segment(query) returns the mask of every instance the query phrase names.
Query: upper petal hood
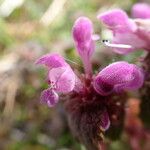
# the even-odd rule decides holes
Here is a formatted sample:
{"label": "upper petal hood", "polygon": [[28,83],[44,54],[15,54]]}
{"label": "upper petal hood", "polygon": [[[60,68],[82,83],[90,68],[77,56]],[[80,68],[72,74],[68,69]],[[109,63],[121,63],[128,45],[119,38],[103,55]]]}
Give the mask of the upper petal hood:
{"label": "upper petal hood", "polygon": [[108,95],[113,92],[120,92],[120,91],[132,89],[133,90],[138,88],[142,86],[144,78],[143,72],[142,72],[140,68],[133,64],[130,64],[126,62],[120,61],[122,62],[119,62],[113,63],[108,66],[101,71],[99,73],[95,78],[94,81],[94,87],[97,92],[102,95]]}
{"label": "upper petal hood", "polygon": [[149,19],[150,19],[150,5],[149,5],[145,3],[138,3],[134,5],[133,6],[131,12],[131,16],[134,18]]}
{"label": "upper petal hood", "polygon": [[35,63],[38,64],[44,65],[50,68],[55,68],[65,66],[67,66],[67,64],[64,59],[63,57],[58,54],[47,54],[43,56],[38,59]]}

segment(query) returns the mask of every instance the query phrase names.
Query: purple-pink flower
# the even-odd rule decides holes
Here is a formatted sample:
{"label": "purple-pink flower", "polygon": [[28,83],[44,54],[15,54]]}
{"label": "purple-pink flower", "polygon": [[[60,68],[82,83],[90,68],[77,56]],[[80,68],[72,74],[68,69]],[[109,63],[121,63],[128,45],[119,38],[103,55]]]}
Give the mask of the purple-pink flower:
{"label": "purple-pink flower", "polygon": [[49,87],[48,89],[43,91],[42,93],[41,100],[42,103],[47,103],[48,106],[53,106],[57,103],[59,98],[58,93],[66,93],[70,92],[74,89],[75,85],[76,77],[73,71],[68,63],[66,63],[64,59],[60,55],[56,54],[48,54],[43,56],[36,61],[36,64],[41,64],[46,66],[48,70],[48,78],[47,76],[49,83]]}
{"label": "purple-pink flower", "polygon": [[[90,123],[90,128],[96,127],[97,131],[99,127],[102,132],[106,131],[109,127],[111,123],[111,110],[110,101],[112,101],[112,94],[119,94],[124,92],[127,90],[133,90],[137,89],[141,87],[143,83],[144,77],[142,70],[138,66],[122,61],[116,62],[109,65],[96,74],[92,74],[92,68],[91,57],[94,52],[95,48],[95,39],[93,37],[93,27],[92,23],[89,18],[84,17],[80,17],[74,24],[72,33],[74,41],[77,51],[80,56],[83,63],[84,69],[84,73],[76,73],[70,65],[66,62],[64,57],[63,57],[58,54],[48,54],[43,56],[36,61],[36,64],[45,65],[48,71],[47,78],[48,88],[43,91],[41,95],[41,102],[48,105],[50,108],[57,104],[63,93],[63,96],[67,95],[68,99],[66,99],[69,113],[71,117],[72,122],[76,121],[79,122],[79,120],[81,125],[80,129],[75,129],[82,132],[82,128],[83,128]],[[126,14],[120,10],[116,10],[113,14],[115,16],[114,20],[109,20],[110,16],[107,14],[101,17],[105,23],[107,23],[114,30],[115,34],[125,34],[127,29],[129,33],[134,31],[137,27],[133,21],[130,22]],[[90,132],[95,130],[89,129],[90,134],[94,134]],[[89,114],[91,116],[89,119]],[[116,15],[119,17],[115,17]],[[91,118],[95,118],[94,120]]]}
{"label": "purple-pink flower", "polygon": [[[113,9],[115,10],[108,11],[103,13],[98,16],[98,19],[105,24],[108,28],[108,29],[112,30],[113,34],[113,36],[112,43],[117,44],[124,44],[132,46],[129,48],[122,48],[114,47],[114,51],[121,54],[126,54],[135,50],[140,49],[144,49],[150,51],[150,43],[148,38],[150,37],[150,32],[149,34],[148,30],[141,30],[137,23],[137,20],[130,19],[126,13],[126,12],[120,9]],[[138,15],[136,11],[133,9],[134,14],[137,14],[138,17]],[[147,14],[147,9],[145,9],[145,14]],[[139,12],[144,14],[144,10],[141,12]],[[138,7],[141,6],[141,4],[139,4]],[[145,21],[146,19],[144,18],[143,20]]]}

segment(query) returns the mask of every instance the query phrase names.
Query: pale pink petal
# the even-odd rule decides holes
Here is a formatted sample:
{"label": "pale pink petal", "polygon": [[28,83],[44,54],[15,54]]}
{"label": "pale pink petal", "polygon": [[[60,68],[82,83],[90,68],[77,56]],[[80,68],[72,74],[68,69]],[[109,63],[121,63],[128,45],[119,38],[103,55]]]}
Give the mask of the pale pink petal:
{"label": "pale pink petal", "polygon": [[131,12],[132,17],[134,18],[149,19],[150,19],[150,5],[149,5],[145,3],[138,3],[134,5],[133,6]]}
{"label": "pale pink petal", "polygon": [[51,82],[55,85],[55,90],[58,92],[65,93],[69,92],[73,90],[75,86],[75,82],[76,80],[75,75],[71,68],[68,66],[69,67],[64,67],[54,68],[49,71],[49,78]]}
{"label": "pale pink petal", "polygon": [[136,49],[144,48],[147,44],[145,40],[141,38],[139,38],[139,36],[134,33],[130,32],[125,32],[124,34],[117,32],[114,36],[112,43],[119,44],[125,44],[130,45],[133,47],[131,48],[114,48],[114,51],[120,54],[128,54],[130,52],[134,51]]}

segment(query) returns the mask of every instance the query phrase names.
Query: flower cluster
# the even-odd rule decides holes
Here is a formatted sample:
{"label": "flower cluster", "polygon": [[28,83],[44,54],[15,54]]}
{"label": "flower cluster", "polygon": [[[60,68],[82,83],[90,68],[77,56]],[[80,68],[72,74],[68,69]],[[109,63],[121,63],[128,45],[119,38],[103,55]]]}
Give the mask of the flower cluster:
{"label": "flower cluster", "polygon": [[[144,79],[144,74],[141,68],[134,64],[130,64],[124,61],[120,61],[110,64],[104,68],[99,72],[95,74],[93,72],[91,58],[94,52],[95,48],[95,44],[98,37],[94,35],[93,25],[90,19],[86,17],[79,17],[75,22],[72,31],[72,33],[76,49],[83,63],[84,69],[84,73],[78,73],[66,62],[64,57],[63,57],[58,54],[48,54],[43,56],[36,61],[37,64],[45,65],[48,71],[47,80],[49,85],[48,89],[44,90],[41,95],[41,102],[46,104],[50,107],[54,107],[63,96],[67,95],[66,102],[66,109],[69,113],[68,114],[68,119],[72,130],[75,136],[90,149],[94,149],[93,145],[99,145],[95,144],[99,140],[100,133],[108,130],[110,126],[116,124],[119,116],[122,120],[121,115],[124,110],[125,99],[124,94],[128,90],[135,90],[139,88],[143,85]],[[132,51],[141,48],[150,51],[150,42],[149,44],[150,35],[146,28],[143,28],[140,26],[141,20],[135,19],[130,19],[124,11],[119,9],[116,9],[99,15],[98,18],[101,21],[113,32],[113,40],[111,45],[108,41],[104,41],[106,45],[111,46],[117,52],[121,54],[125,54]],[[150,17],[149,6],[142,4],[138,4],[133,7],[132,14],[133,18],[141,18],[145,20]]]}
{"label": "flower cluster", "polygon": [[[73,27],[73,36],[77,50],[83,62],[85,71],[85,79],[88,75],[88,80],[90,80],[91,84],[96,92],[101,95],[104,96],[111,94],[113,92],[119,93],[125,90],[133,90],[138,88],[142,86],[143,80],[143,74],[141,70],[138,66],[122,61],[113,63],[109,65],[98,73],[97,75],[93,75],[92,73],[92,69],[90,60],[92,55],[94,51],[95,46],[94,48],[95,43],[94,43],[92,22],[87,18],[85,17],[82,17],[78,18]],[[48,70],[48,78],[49,88],[43,91],[41,97],[42,102],[46,103],[49,107],[53,106],[58,102],[59,98],[58,93],[63,93],[65,94],[74,91],[80,94],[86,92],[85,87],[86,89],[85,84],[82,80],[78,74],[77,76],[71,67],[65,60],[65,59],[58,54],[48,54],[43,56],[36,61],[36,64],[41,64],[46,66]]]}

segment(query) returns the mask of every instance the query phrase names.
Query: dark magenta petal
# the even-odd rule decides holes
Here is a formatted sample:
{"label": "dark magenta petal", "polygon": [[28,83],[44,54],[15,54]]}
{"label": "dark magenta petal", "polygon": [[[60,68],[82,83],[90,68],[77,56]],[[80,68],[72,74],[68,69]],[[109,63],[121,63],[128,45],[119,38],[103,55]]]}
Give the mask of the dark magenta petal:
{"label": "dark magenta petal", "polygon": [[41,94],[41,103],[46,104],[50,107],[51,107],[55,106],[58,102],[59,100],[59,96],[58,95],[54,90],[50,89],[48,89],[44,90]]}
{"label": "dark magenta petal", "polygon": [[134,5],[133,6],[131,12],[132,17],[134,18],[149,19],[150,17],[150,5],[149,5],[145,3],[138,3]]}
{"label": "dark magenta petal", "polygon": [[144,77],[143,73],[140,68],[135,65],[131,64],[130,64],[126,62],[120,61],[122,62],[117,62],[113,63],[106,67],[95,77],[94,82],[94,87],[96,91],[100,94],[104,96],[111,94],[113,92],[120,92],[126,90],[132,90],[137,89],[141,87],[143,83]]}
{"label": "dark magenta petal", "polygon": [[110,121],[108,113],[105,111],[101,114],[101,130],[104,131],[108,130],[110,126]]}
{"label": "dark magenta petal", "polygon": [[50,68],[54,68],[59,67],[66,66],[67,64],[64,59],[63,57],[62,57],[58,54],[47,54],[39,58],[36,62],[36,64],[39,64],[44,65]]}
{"label": "dark magenta petal", "polygon": [[95,78],[94,83],[94,87],[97,92],[102,95],[105,96],[110,95],[108,94],[112,93],[114,87],[109,83],[108,84],[105,80],[104,82],[100,77],[98,78],[99,77]]}
{"label": "dark magenta petal", "polygon": [[146,43],[148,44],[145,44],[144,49],[148,50],[149,52],[150,50],[150,41],[149,43],[150,39],[150,19],[135,19],[135,21],[138,27],[137,35],[140,37],[142,37],[142,38],[145,42]]}

